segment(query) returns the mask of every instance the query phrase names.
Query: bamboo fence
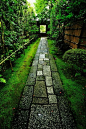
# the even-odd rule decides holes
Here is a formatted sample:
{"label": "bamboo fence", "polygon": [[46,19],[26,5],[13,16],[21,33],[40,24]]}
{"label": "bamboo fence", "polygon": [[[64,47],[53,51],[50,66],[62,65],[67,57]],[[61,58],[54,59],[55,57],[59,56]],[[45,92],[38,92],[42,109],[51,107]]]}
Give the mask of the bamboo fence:
{"label": "bamboo fence", "polygon": [[73,48],[71,49],[75,48],[86,49],[86,24],[82,22],[84,21],[80,20],[75,23],[72,24],[74,25],[69,26],[65,26],[64,29],[64,43],[65,43],[69,44],[70,48]]}

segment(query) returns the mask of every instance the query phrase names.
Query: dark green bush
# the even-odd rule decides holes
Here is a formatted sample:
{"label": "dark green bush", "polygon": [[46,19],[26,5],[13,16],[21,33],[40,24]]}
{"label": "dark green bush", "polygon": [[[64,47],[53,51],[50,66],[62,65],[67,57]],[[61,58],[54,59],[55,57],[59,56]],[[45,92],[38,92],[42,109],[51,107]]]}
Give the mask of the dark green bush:
{"label": "dark green bush", "polygon": [[80,49],[71,49],[67,51],[66,51],[63,56],[63,60],[66,62],[69,62],[67,63],[78,65],[76,66],[80,67],[80,68],[81,73],[85,67],[86,69],[86,50]]}

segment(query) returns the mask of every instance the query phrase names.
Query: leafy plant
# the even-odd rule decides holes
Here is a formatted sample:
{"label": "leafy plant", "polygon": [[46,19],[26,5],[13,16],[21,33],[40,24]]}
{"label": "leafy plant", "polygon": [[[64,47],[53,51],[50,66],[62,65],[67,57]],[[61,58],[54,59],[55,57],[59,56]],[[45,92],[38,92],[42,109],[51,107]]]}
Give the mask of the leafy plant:
{"label": "leafy plant", "polygon": [[76,66],[80,67],[80,72],[82,73],[84,68],[86,67],[86,50],[80,49],[71,49],[67,51],[66,51],[63,56],[63,60],[66,62],[69,62],[67,63],[78,65]]}
{"label": "leafy plant", "polygon": [[0,76],[0,83],[6,83],[6,80],[3,78],[2,77],[1,73]]}

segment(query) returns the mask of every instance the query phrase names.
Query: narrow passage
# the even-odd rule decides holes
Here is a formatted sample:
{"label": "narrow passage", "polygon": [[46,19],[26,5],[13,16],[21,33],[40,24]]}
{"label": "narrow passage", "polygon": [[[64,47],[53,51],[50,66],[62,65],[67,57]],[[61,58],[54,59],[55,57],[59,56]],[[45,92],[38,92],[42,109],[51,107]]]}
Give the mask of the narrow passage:
{"label": "narrow passage", "polygon": [[20,101],[19,108],[15,116],[15,118],[13,122],[13,126],[12,129],[76,129],[72,113],[68,105],[68,103],[66,99],[64,97],[64,91],[62,87],[62,83],[61,83],[60,79],[55,62],[52,55],[50,54],[49,54],[47,38],[41,38],[40,43],[37,50],[32,66],[27,80],[26,85],[24,89],[23,95]]}

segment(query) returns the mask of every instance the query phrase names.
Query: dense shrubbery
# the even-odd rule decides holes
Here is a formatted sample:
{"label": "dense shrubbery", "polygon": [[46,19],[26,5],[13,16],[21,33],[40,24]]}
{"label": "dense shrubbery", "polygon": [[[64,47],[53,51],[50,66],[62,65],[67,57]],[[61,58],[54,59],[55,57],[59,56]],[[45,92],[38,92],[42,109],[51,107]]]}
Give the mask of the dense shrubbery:
{"label": "dense shrubbery", "polygon": [[78,49],[72,49],[67,51],[66,51],[64,55],[63,54],[63,59],[66,63],[67,61],[68,63],[78,65],[76,66],[80,67],[80,71],[81,73],[86,66],[86,50]]}
{"label": "dense shrubbery", "polygon": [[[1,62],[7,57],[17,50],[17,49],[21,48],[20,51],[16,52],[15,55],[11,56],[5,63],[0,66],[0,72],[2,72],[1,75],[6,68],[6,66],[11,64],[12,67],[11,61],[13,64],[14,62],[14,60],[22,53],[24,53],[24,39],[27,38],[30,40],[33,38],[37,38],[36,33],[38,31],[38,27],[37,27],[35,18],[36,18],[33,8],[34,7],[31,7],[30,3],[27,2],[27,0],[2,0],[2,2],[0,2],[0,11],[1,9],[0,18],[0,62]],[[30,41],[25,41],[28,42]]]}
{"label": "dense shrubbery", "polygon": [[86,2],[85,0],[81,1],[83,0],[71,0],[73,1],[69,0],[52,0],[54,1],[53,4],[52,9],[51,7],[50,22],[50,37],[53,37],[51,38],[52,40],[54,36],[54,40],[57,40],[57,38],[59,35],[58,31],[61,32],[63,38],[63,36],[64,25],[69,25],[76,21],[78,19],[83,18],[83,22],[86,22],[86,10],[85,5],[86,7]]}

